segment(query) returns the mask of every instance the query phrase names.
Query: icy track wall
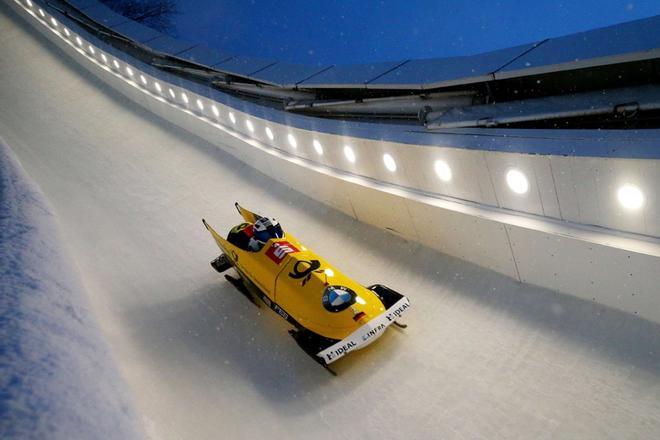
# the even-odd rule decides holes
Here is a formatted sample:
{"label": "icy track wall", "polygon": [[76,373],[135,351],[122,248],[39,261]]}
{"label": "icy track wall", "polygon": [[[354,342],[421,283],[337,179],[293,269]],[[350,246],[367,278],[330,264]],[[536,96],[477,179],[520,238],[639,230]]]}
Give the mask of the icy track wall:
{"label": "icy track wall", "polygon": [[125,391],[125,385],[118,372],[87,304],[86,295],[63,251],[53,216],[41,192],[29,178],[8,146],[0,138],[0,264],[2,281],[0,293],[0,438],[45,439],[120,438],[124,439],[139,438],[141,430]]}
{"label": "icy track wall", "polygon": [[[288,186],[363,221],[388,230],[403,237],[518,279],[612,307],[660,323],[660,203],[654,191],[660,187],[660,131],[530,130],[449,130],[439,134],[405,126],[335,121],[294,115],[249,103],[149,66],[97,39],[44,1],[6,0],[29,23],[90,72],[144,108],[215,145]],[[104,17],[100,25],[137,25],[90,0],[88,7]],[[174,53],[187,47],[173,39],[163,51]]]}

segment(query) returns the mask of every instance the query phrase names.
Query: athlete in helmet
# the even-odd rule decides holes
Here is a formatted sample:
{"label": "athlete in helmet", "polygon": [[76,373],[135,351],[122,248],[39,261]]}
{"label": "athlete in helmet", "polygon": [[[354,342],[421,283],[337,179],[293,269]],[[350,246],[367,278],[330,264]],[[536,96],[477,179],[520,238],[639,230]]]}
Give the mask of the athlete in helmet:
{"label": "athlete in helmet", "polygon": [[273,218],[259,217],[254,224],[253,231],[253,238],[259,243],[259,247],[257,250],[261,249],[270,239],[277,238],[282,238],[284,234],[282,229],[278,222]]}
{"label": "athlete in helmet", "polygon": [[254,224],[244,223],[238,225],[231,230],[228,237],[228,241],[242,249],[248,250],[253,252],[257,252],[262,249],[265,244],[272,238],[282,238],[284,234],[282,229],[278,222],[273,218],[259,217]]}

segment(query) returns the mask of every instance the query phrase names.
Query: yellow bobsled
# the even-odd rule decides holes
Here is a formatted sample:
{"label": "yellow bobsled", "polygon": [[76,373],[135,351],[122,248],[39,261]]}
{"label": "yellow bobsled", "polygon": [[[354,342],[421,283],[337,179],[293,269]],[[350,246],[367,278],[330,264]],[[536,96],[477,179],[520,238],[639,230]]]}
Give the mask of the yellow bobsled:
{"label": "yellow bobsled", "polygon": [[224,276],[258,307],[260,300],[295,327],[289,332],[301,348],[314,359],[329,370],[328,365],[351,351],[365,347],[383,334],[387,327],[393,324],[403,328],[396,320],[410,307],[409,300],[398,292],[379,284],[365,287],[346,276],[304,245],[291,234],[282,232],[279,238],[270,239],[257,250],[248,248],[245,244],[236,240],[236,231],[256,223],[262,217],[241,207],[237,202],[235,205],[245,222],[234,228],[226,239],[221,236],[203,219],[204,224],[223,253],[210,263],[220,274],[233,267],[240,277]]}

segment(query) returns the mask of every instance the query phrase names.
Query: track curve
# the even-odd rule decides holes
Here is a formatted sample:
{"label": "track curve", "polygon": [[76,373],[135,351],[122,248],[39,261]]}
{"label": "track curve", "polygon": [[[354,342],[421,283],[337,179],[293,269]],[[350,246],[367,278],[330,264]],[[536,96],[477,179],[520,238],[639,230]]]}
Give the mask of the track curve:
{"label": "track curve", "polygon": [[[357,222],[266,177],[214,147],[138,108],[69,61],[51,44],[34,33],[5,5],[0,3],[0,131],[54,206],[65,239],[77,264],[99,320],[152,438],[239,438],[265,436],[272,438],[510,438],[514,437],[657,438],[660,433],[660,326],[629,315],[528,285],[432,251]],[[406,332],[391,330],[376,344],[337,363],[338,378],[333,378],[312,362],[286,334],[286,325],[271,313],[258,311],[211,270],[208,263],[218,252],[199,220],[204,216],[221,230],[238,222],[233,201],[274,216],[310,246],[362,283],[383,282],[408,295],[412,303]]]}

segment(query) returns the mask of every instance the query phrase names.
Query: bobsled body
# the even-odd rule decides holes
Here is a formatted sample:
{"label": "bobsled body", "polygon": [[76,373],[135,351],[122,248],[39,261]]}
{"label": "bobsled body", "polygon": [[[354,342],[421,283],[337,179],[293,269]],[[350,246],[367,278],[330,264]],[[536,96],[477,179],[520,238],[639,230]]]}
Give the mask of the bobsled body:
{"label": "bobsled body", "polygon": [[[387,327],[395,322],[409,307],[408,298],[384,286],[378,285],[365,287],[351,279],[303,244],[292,234],[285,232],[282,238],[269,239],[258,252],[237,245],[222,237],[204,221],[204,223],[223,253],[212,265],[221,272],[232,266],[238,272],[242,286],[237,284],[239,280],[233,280],[239,289],[245,287],[243,293],[259,299],[297,329],[291,333],[300,347],[324,366],[340,358],[349,352],[366,346],[382,335]],[[246,222],[253,223],[259,216],[235,204]]]}

